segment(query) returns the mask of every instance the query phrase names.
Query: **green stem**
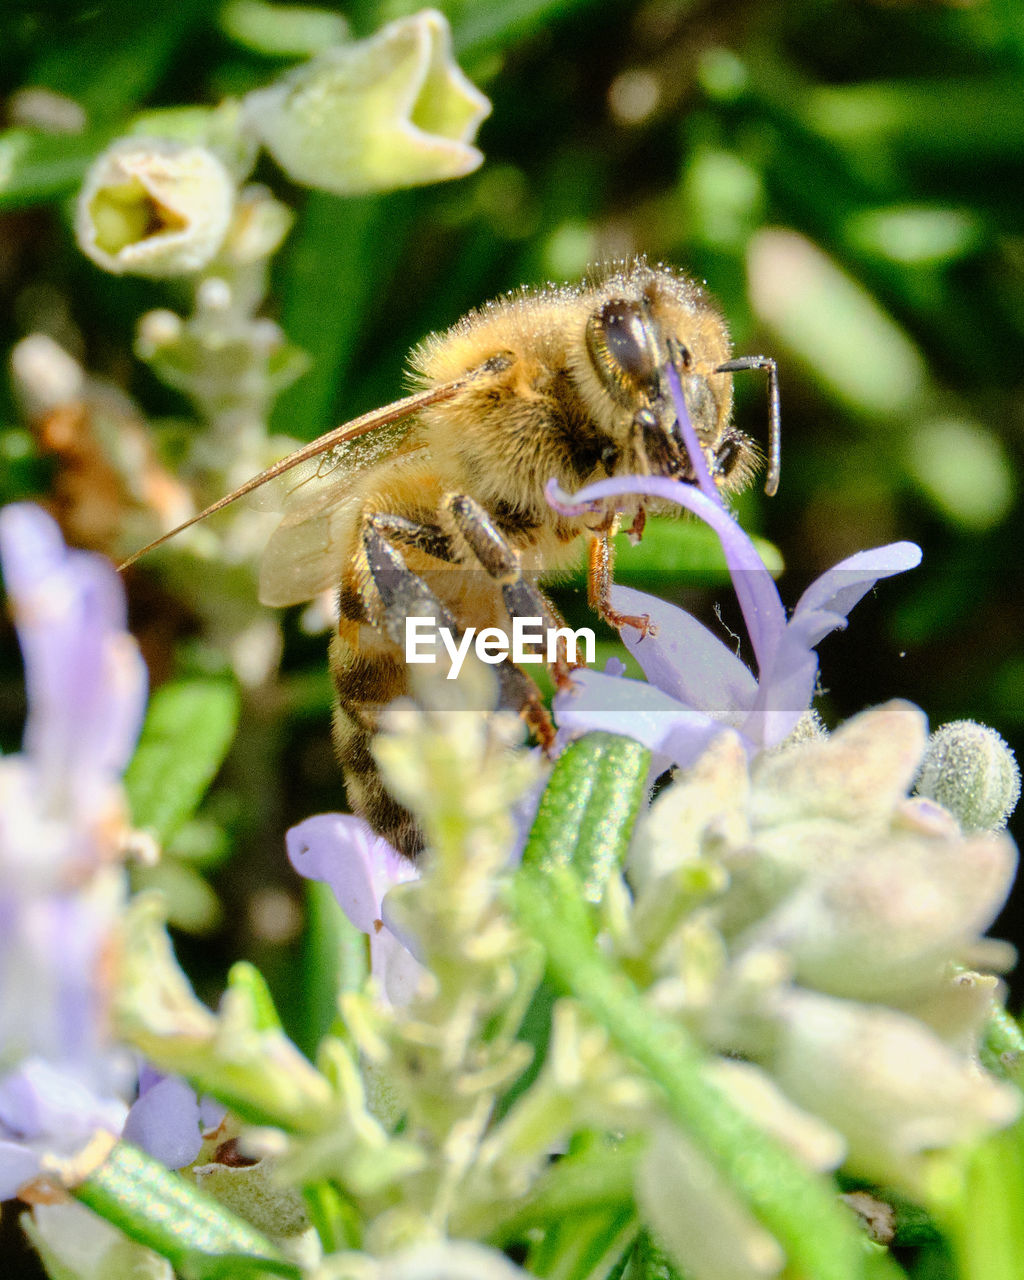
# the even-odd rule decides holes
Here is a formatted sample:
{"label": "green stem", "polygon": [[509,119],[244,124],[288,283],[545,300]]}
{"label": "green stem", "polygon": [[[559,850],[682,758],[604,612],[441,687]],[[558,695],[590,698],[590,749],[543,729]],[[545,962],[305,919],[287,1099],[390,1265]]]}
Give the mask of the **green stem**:
{"label": "green stem", "polygon": [[715,1165],[787,1251],[794,1271],[810,1280],[852,1280],[865,1274],[864,1244],[847,1212],[838,1204],[833,1187],[807,1172],[790,1153],[776,1144],[755,1123],[736,1110],[702,1075],[703,1055],[681,1026],[655,1013],[623,976],[614,972],[597,947],[588,914],[572,877],[559,870],[546,874],[525,866],[512,885],[513,907],[524,929],[545,947],[552,979],[582,1004],[612,1039],[661,1089],[669,1114]]}

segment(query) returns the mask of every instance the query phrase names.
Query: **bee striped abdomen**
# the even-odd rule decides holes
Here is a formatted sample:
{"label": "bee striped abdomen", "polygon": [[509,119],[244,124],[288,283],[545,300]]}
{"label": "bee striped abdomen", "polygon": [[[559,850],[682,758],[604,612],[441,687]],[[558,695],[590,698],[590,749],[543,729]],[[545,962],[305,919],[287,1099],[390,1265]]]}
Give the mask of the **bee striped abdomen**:
{"label": "bee striped abdomen", "polygon": [[371,750],[372,739],[377,730],[381,711],[391,700],[407,692],[405,669],[401,659],[383,648],[378,634],[363,625],[360,640],[369,633],[372,638],[369,644],[354,648],[339,631],[332,642],[330,662],[336,697],[334,709],[334,740],[351,808],[400,852],[413,860],[422,849],[422,836],[410,812],[386,791]]}

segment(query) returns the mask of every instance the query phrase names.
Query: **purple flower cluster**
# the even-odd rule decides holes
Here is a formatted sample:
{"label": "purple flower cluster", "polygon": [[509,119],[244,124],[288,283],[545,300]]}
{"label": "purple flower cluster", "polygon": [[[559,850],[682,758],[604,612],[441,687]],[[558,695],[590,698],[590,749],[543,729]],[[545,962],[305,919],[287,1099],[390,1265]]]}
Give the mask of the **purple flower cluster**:
{"label": "purple flower cluster", "polygon": [[[0,558],[6,591],[22,650],[29,708],[21,753],[0,758],[0,1201],[11,1197],[43,1168],[47,1158],[73,1155],[99,1129],[121,1134],[138,1077],[134,1057],[114,1042],[108,1020],[115,933],[129,891],[123,861],[130,830],[121,779],[139,734],[146,704],[147,675],[138,647],[128,631],[123,590],[113,566],[98,554],[65,548],[58,526],[40,508],[21,503],[0,510]],[[149,1145],[155,1155],[170,1149],[177,1157],[194,1138],[193,1159],[200,1144],[199,1125],[173,1099]]]}

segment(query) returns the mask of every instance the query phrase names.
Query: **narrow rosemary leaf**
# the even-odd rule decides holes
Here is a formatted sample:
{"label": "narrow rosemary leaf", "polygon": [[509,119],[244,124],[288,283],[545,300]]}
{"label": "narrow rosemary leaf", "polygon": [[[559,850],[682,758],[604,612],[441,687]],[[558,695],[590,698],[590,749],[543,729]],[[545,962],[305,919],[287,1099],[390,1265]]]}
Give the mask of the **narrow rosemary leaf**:
{"label": "narrow rosemary leaf", "polygon": [[[614,973],[596,946],[590,921],[574,879],[559,868],[547,873],[525,866],[512,884],[513,907],[523,927],[546,948],[551,976],[565,991],[577,998],[624,1052],[630,1056],[662,1090],[670,1115],[720,1170],[760,1220],[775,1235],[786,1250],[793,1269],[808,1280],[857,1280],[866,1273],[864,1245],[846,1211],[838,1203],[832,1188],[802,1168],[792,1155],[769,1138],[755,1123],[740,1113],[701,1074],[701,1051],[680,1026],[653,1012],[623,975]],[[892,1276],[903,1274],[890,1262]],[[875,1263],[874,1276],[883,1274]]]}
{"label": "narrow rosemary leaf", "polygon": [[206,1280],[216,1275],[246,1276],[263,1274],[298,1277],[299,1269],[283,1260],[273,1243],[242,1219],[137,1148],[120,1142],[105,1162],[74,1191],[77,1198],[132,1239],[167,1257],[181,1274],[195,1280]]}
{"label": "narrow rosemary leaf", "polygon": [[607,877],[624,858],[645,788],[650,764],[650,751],[630,738],[601,732],[588,734],[568,747],[559,758],[543,796],[523,854],[523,861],[546,870],[557,866],[572,866],[582,883],[583,896],[592,903],[600,900]]}
{"label": "narrow rosemary leaf", "polygon": [[636,1238],[640,1225],[631,1206],[614,1213],[578,1213],[552,1226],[541,1242],[530,1251],[527,1262],[528,1274],[547,1280],[603,1280]]}
{"label": "narrow rosemary leaf", "polygon": [[986,1027],[981,1048],[981,1054],[984,1065],[996,1075],[1014,1082],[1020,1087],[1024,1084],[1024,1033],[1016,1020],[1005,1009],[995,1008]]}
{"label": "narrow rosemary leaf", "polygon": [[1019,1121],[1014,1127],[991,1137],[981,1144],[971,1157],[964,1194],[951,1196],[945,1212],[939,1209],[935,1212],[953,1247],[959,1280],[1019,1280],[1024,1249],[1024,1122]]}

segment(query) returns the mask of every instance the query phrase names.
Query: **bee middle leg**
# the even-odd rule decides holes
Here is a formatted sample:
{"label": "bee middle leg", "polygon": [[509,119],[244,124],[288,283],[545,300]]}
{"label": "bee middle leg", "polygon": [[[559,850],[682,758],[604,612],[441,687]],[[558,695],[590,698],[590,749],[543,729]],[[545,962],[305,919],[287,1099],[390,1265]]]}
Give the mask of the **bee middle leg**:
{"label": "bee middle leg", "polygon": [[[523,577],[518,553],[508,542],[484,508],[471,497],[461,494],[449,494],[445,499],[445,509],[476,559],[490,577],[501,586],[505,606],[511,618],[535,619],[539,616],[546,628],[557,630],[564,625],[546,598],[536,586]],[[551,665],[555,683],[560,688],[566,688],[571,682],[571,670],[579,663],[570,663],[563,638],[559,637],[558,656]]]}

